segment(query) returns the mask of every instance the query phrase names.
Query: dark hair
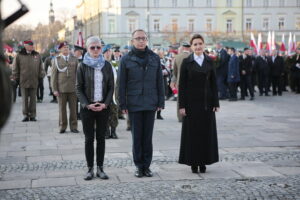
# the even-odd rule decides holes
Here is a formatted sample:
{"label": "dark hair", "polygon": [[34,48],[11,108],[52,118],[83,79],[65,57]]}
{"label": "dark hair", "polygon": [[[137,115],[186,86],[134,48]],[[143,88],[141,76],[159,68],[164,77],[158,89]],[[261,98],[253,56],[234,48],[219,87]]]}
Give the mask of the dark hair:
{"label": "dark hair", "polygon": [[233,51],[235,54],[236,50],[234,47],[233,47],[228,48]]}
{"label": "dark hair", "polygon": [[245,51],[249,50],[249,48],[247,47],[245,47],[244,50]]}
{"label": "dark hair", "polygon": [[204,39],[202,35],[198,34],[194,34],[190,40],[190,45],[192,45],[193,41],[193,40],[197,39],[201,39],[203,42],[204,44]]}
{"label": "dark hair", "polygon": [[144,32],[147,38],[148,36],[145,30],[141,29],[136,29],[138,30],[134,30],[132,33],[132,38],[136,32]]}

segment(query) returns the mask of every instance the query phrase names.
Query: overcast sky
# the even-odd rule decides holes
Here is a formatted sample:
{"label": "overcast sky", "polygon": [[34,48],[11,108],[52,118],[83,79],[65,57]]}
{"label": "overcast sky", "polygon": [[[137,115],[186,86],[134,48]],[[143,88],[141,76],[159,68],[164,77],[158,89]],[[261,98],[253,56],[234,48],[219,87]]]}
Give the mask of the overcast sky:
{"label": "overcast sky", "polygon": [[[22,1],[30,10],[30,12],[25,15],[17,21],[14,23],[19,24],[27,24],[34,27],[35,26],[40,22],[47,25],[48,21],[50,4],[50,0],[22,0]],[[82,1],[80,0],[53,0],[53,6],[56,19],[61,19],[62,22],[63,18],[70,17],[76,13],[76,5],[77,5]],[[18,1],[16,0],[2,0],[1,11],[2,17],[4,18],[8,16],[18,9],[20,7]]]}

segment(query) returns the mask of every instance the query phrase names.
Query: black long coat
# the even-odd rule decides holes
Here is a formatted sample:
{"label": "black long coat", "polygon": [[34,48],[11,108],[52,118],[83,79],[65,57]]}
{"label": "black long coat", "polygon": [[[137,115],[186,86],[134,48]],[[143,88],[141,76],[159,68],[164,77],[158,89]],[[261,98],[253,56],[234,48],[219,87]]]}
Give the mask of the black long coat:
{"label": "black long coat", "polygon": [[219,158],[218,151],[217,133],[216,124],[215,113],[212,111],[213,107],[219,107],[218,92],[216,84],[216,76],[212,60],[207,56],[205,56],[202,66],[199,66],[195,60],[192,53],[190,56],[183,60],[181,67],[179,86],[179,108],[185,108],[187,115],[183,118],[180,150],[179,163],[189,165],[206,165],[218,162]]}

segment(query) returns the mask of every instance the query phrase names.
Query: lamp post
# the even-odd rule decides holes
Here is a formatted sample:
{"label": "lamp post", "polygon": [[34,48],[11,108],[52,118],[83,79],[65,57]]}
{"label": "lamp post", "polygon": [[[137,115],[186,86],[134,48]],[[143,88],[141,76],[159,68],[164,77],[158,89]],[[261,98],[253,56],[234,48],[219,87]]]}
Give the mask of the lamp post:
{"label": "lamp post", "polygon": [[147,0],[147,30],[148,34],[147,32],[148,36],[148,40],[150,46],[151,41],[150,43],[150,4],[149,0]]}

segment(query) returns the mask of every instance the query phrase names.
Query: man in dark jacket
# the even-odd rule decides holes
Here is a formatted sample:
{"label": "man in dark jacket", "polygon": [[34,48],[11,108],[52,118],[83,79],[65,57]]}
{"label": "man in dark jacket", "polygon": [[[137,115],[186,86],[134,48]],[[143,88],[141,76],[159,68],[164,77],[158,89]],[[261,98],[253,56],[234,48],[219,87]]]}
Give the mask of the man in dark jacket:
{"label": "man in dark jacket", "polygon": [[217,84],[219,92],[219,99],[227,99],[228,97],[228,89],[226,84],[227,84],[228,63],[230,58],[230,57],[227,52],[222,46],[221,44],[217,44],[217,51],[220,62],[219,63],[216,70],[217,80]]}
{"label": "man in dark jacket", "polygon": [[129,113],[133,142],[133,159],[137,169],[135,173],[135,177],[140,177],[145,176],[149,177],[153,176],[150,167],[153,152],[152,141],[153,129],[155,116],[155,112],[164,108],[164,91],[162,71],[159,57],[147,47],[147,35],[144,30],[137,30],[132,33],[132,39],[131,41],[133,46],[132,50],[126,55],[122,57],[120,67],[118,73],[119,95],[120,107],[123,113],[125,114]]}
{"label": "man in dark jacket", "polygon": [[247,88],[249,90],[251,98],[250,99],[250,100],[254,100],[254,93],[252,83],[252,74],[253,70],[252,63],[252,58],[249,54],[250,49],[246,48],[244,50],[243,56],[242,54],[239,58],[240,62],[240,76],[241,82],[240,80],[241,94],[241,100],[244,100],[247,92]]}
{"label": "man in dark jacket", "polygon": [[239,65],[239,60],[235,53],[237,52],[235,50],[232,46],[229,50],[230,59],[228,65],[228,72],[227,81],[229,85],[229,90],[230,96],[229,101],[237,101],[237,85],[239,81],[240,83]]}
{"label": "man in dark jacket", "polygon": [[269,83],[269,78],[270,70],[268,65],[267,58],[265,54],[265,50],[261,49],[260,52],[260,56],[257,57],[255,61],[255,65],[254,66],[258,73],[258,81],[260,96],[262,96],[264,92],[265,96],[270,96],[268,95],[269,87],[268,89]]}
{"label": "man in dark jacket", "polygon": [[277,95],[277,93],[280,97],[282,94],[282,80],[284,73],[284,61],[282,57],[278,55],[278,54],[277,50],[273,50],[271,55],[268,60],[269,67],[271,72],[271,79],[273,96]]}

